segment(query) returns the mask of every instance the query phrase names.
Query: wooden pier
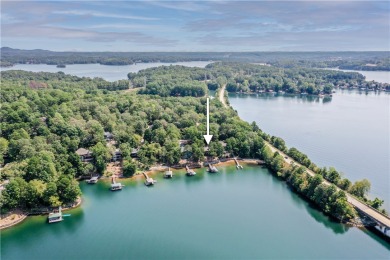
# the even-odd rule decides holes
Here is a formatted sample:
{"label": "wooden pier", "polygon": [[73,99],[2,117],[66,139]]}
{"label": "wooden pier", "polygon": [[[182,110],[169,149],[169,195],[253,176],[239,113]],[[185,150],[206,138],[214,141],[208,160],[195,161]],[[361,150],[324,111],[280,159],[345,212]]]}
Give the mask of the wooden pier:
{"label": "wooden pier", "polygon": [[185,166],[186,170],[186,175],[188,176],[192,176],[196,175],[195,171],[191,170],[188,166],[188,165]]}
{"label": "wooden pier", "polygon": [[217,173],[218,171],[218,169],[210,163],[208,165],[208,172],[213,173]]}
{"label": "wooden pier", "polygon": [[147,172],[143,172],[144,178],[145,176],[145,180],[144,184],[147,186],[150,186],[155,184],[156,181],[152,178],[149,177],[146,173]]}
{"label": "wooden pier", "polygon": [[236,168],[239,169],[243,169],[243,166],[239,164],[238,160],[235,158],[234,159],[234,160],[236,164]]}

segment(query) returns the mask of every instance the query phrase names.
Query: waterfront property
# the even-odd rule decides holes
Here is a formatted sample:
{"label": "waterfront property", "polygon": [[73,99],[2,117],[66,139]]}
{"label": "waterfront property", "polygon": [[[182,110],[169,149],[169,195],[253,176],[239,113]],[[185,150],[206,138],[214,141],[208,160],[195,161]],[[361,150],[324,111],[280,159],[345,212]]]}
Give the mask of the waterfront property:
{"label": "waterfront property", "polygon": [[[366,230],[347,226],[333,221],[286,188],[286,184],[280,181],[265,168],[243,164],[242,174],[237,174],[235,166],[218,166],[219,174],[206,174],[204,170],[199,170],[196,176],[185,178],[185,171],[175,171],[175,181],[167,181],[151,189],[143,189],[143,182],[136,178],[122,181],[132,187],[113,194],[107,194],[107,188],[111,184],[100,181],[93,187],[84,182],[80,183],[86,205],[70,211],[72,217],[56,225],[45,225],[45,216],[30,217],[21,224],[10,229],[1,230],[2,259],[12,260],[25,259],[59,259],[58,255],[71,259],[146,259],[174,259],[178,258],[209,259],[283,259],[316,259],[320,256],[325,259],[388,259],[390,245]],[[159,182],[163,180],[162,174],[155,174],[156,178]],[[175,244],[175,250],[168,250],[171,244]],[[191,240],[183,239],[191,233]],[[93,243],[85,243],[92,238]],[[115,246],[116,250],[106,250]],[[279,248],[283,243],[283,251]],[[21,243],[25,246],[20,250]],[[163,240],[159,234],[164,234]]]}
{"label": "waterfront property", "polygon": [[81,158],[79,159],[83,162],[89,162],[93,161],[92,152],[87,149],[83,148],[79,148],[76,152],[76,154]]}

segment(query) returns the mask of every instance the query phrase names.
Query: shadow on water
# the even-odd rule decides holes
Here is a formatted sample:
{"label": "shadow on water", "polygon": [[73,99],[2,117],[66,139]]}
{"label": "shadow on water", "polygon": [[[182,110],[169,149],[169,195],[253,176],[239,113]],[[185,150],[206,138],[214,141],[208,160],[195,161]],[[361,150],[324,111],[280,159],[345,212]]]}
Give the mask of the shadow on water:
{"label": "shadow on water", "polygon": [[332,101],[332,97],[330,96],[326,96],[322,98],[321,98],[315,95],[300,95],[284,93],[252,93],[248,94],[236,93],[231,93],[230,95],[229,93],[229,98],[235,98],[239,97],[240,99],[245,98],[256,98],[266,100],[274,100],[282,98],[286,99],[295,100],[301,100],[302,102],[315,103],[328,103]]}
{"label": "shadow on water", "polygon": [[[63,221],[61,222],[49,224],[47,221],[47,216],[45,215],[34,216],[28,217],[25,221],[20,224],[9,229],[3,230],[1,231],[1,235],[2,243],[10,244],[17,243],[18,247],[23,248],[24,245],[27,248],[37,242],[37,237],[44,237],[46,236],[59,237],[70,234],[74,234],[78,232],[79,228],[83,225],[84,219],[84,210],[80,207],[69,211],[65,211],[64,214],[71,214],[71,216],[65,217]],[[47,228],[43,228],[43,226],[47,226]]]}
{"label": "shadow on water", "polygon": [[272,178],[272,182],[278,182],[283,184],[284,188],[289,190],[288,194],[289,194],[290,198],[294,201],[294,205],[300,208],[304,208],[315,221],[322,224],[325,228],[332,230],[336,234],[342,234],[348,231],[350,227],[347,225],[339,223],[339,222],[331,217],[326,215],[315,205],[310,202],[304,197],[297,193],[288,185],[273,174],[269,172]]}

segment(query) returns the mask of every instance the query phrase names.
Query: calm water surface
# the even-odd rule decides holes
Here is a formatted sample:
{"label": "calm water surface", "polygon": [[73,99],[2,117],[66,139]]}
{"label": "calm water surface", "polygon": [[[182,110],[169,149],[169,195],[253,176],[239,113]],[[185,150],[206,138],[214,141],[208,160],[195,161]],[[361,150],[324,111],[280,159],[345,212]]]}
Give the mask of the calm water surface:
{"label": "calm water surface", "polygon": [[186,177],[183,171],[176,173],[173,179],[167,180],[157,176],[158,182],[155,187],[147,188],[139,181],[127,181],[124,189],[119,192],[109,192],[109,183],[100,182],[96,185],[81,184],[85,201],[82,208],[71,211],[72,216],[57,224],[47,224],[44,217],[34,217],[15,227],[1,232],[1,247],[2,259],[149,259],[157,258],[174,259],[197,259],[201,258],[238,259],[270,258],[321,259],[327,258],[340,259],[389,259],[390,246],[369,232],[332,222],[325,216],[290,191],[286,185],[275,178],[266,169],[255,166],[245,166],[244,170],[238,171],[233,167],[220,168],[219,174],[211,175],[199,168],[195,177]]}
{"label": "calm water surface", "polygon": [[371,197],[377,196],[385,200],[385,208],[390,211],[390,170],[389,165],[390,151],[389,136],[390,114],[390,95],[383,92],[379,94],[372,92],[368,93],[353,91],[338,91],[331,100],[324,100],[316,98],[294,96],[254,95],[245,95],[229,94],[229,100],[233,108],[237,110],[241,118],[249,122],[256,121],[265,132],[283,138],[289,147],[295,147],[309,156],[311,160],[320,166],[334,166],[353,182],[365,178],[369,179],[371,183]]}
{"label": "calm water surface", "polygon": [[80,64],[66,65],[66,68],[57,68],[56,65],[36,64],[18,64],[12,67],[0,68],[0,71],[9,70],[22,70],[36,72],[56,72],[61,71],[65,73],[81,77],[99,77],[103,78],[108,81],[114,81],[123,79],[127,79],[127,74],[130,72],[138,72],[139,70],[166,65],[181,65],[191,67],[204,67],[211,62],[201,61],[192,61],[188,62],[166,63],[139,63],[130,65],[118,66],[113,66],[97,64]]}

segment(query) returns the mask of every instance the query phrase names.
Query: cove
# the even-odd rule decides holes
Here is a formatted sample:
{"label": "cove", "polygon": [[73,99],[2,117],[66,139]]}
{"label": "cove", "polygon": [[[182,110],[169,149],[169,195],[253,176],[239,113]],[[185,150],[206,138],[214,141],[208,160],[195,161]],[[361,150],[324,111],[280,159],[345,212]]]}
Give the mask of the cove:
{"label": "cove", "polygon": [[229,259],[268,258],[302,258],[385,259],[389,257],[390,245],[366,230],[350,227],[334,222],[293,193],[286,184],[275,177],[264,167],[244,165],[244,170],[238,170],[233,166],[219,166],[219,174],[208,174],[205,169],[197,169],[197,175],[193,177],[185,177],[184,170],[174,171],[175,176],[170,180],[163,179],[161,173],[155,177],[159,181],[154,187],[148,188],[143,185],[143,179],[120,181],[126,185],[122,192],[109,192],[110,183],[102,181],[95,185],[80,184],[82,189],[84,202],[81,207],[68,212],[73,215],[56,224],[47,225],[45,216],[31,217],[21,224],[1,232],[1,249],[2,259],[142,259],[168,258],[173,259],[225,258]]}

